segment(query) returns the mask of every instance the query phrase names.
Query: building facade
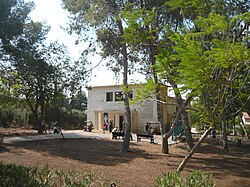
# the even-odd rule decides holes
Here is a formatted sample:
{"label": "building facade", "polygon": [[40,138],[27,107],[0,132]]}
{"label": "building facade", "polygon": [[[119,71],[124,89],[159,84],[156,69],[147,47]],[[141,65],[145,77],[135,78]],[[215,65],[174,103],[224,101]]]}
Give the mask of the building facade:
{"label": "building facade", "polygon": [[[123,122],[125,119],[125,110],[122,99],[123,93],[121,86],[117,85],[113,85],[109,86],[100,86],[92,87],[88,88],[88,99],[87,120],[92,122],[96,130],[100,130],[104,128],[104,123],[106,122],[112,121],[114,126],[122,130]],[[148,122],[152,127],[159,127],[157,117],[157,102],[154,95],[153,93],[150,100],[143,101],[143,104],[130,104],[131,114],[131,118],[132,122],[131,127],[132,132],[140,132],[145,130],[145,126]],[[161,111],[163,118],[164,123],[166,126],[170,126],[174,117],[175,117],[176,109],[175,99],[171,97],[168,97],[168,87],[163,85],[162,85],[160,89],[160,95],[163,101],[167,101],[168,104],[162,106]],[[138,89],[138,85],[130,85],[132,91],[130,93],[128,98],[133,99]]]}
{"label": "building facade", "polygon": [[249,129],[250,129],[250,118],[248,113],[247,112],[243,112],[242,117],[242,121],[245,126]]}

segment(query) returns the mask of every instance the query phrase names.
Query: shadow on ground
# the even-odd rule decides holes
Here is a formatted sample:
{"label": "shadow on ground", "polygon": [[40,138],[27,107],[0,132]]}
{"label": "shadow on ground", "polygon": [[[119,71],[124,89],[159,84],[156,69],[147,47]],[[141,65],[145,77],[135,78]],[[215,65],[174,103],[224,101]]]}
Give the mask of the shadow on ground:
{"label": "shadow on ground", "polygon": [[[225,174],[237,176],[247,178],[250,176],[250,146],[244,146],[240,147],[233,145],[230,146],[229,151],[225,151],[222,147],[221,145],[206,144],[202,144],[198,149],[194,155],[192,157],[186,168],[187,171],[200,170],[212,171],[217,177],[223,179],[223,178]],[[185,146],[182,144],[176,146],[176,148],[185,149]]]}
{"label": "shadow on ground", "polygon": [[[130,143],[130,151],[127,153],[121,153],[120,150],[121,145],[121,141],[112,141],[104,139],[83,138],[81,139],[59,139],[43,140],[23,142],[18,142],[9,144],[5,144],[15,148],[16,154],[20,154],[20,150],[17,148],[22,148],[28,150],[35,151],[36,153],[40,153],[44,155],[52,155],[58,157],[72,159],[91,164],[101,165],[108,166],[115,166],[116,164],[127,163],[134,159],[139,157],[147,159],[154,159],[155,157],[159,157],[159,155],[150,154],[140,148],[140,144]],[[0,152],[3,152],[9,150],[6,148],[1,148]],[[152,146],[158,146],[156,145],[149,145]]]}

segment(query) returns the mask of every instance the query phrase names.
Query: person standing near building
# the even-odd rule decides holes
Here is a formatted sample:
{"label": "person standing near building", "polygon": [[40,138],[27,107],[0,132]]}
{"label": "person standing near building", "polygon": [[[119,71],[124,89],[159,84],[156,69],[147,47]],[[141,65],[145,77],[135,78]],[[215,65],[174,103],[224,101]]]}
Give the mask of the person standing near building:
{"label": "person standing near building", "polygon": [[109,132],[111,133],[114,127],[113,128],[113,124],[112,120],[110,120],[109,125]]}

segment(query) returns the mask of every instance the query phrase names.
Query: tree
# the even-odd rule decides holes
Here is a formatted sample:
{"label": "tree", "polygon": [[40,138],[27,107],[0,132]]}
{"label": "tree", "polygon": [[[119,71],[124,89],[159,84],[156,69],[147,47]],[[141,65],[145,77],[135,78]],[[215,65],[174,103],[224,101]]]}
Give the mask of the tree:
{"label": "tree", "polygon": [[[193,143],[191,133],[191,129],[188,121],[188,117],[181,93],[177,85],[175,78],[177,75],[173,67],[171,68],[169,74],[164,73],[164,77],[160,77],[157,71],[157,60],[156,56],[163,53],[161,52],[165,49],[171,52],[171,43],[165,36],[175,31],[178,26],[182,24],[183,20],[179,14],[179,11],[166,11],[167,7],[165,5],[166,1],[157,1],[157,4],[153,1],[139,1],[142,2],[138,5],[134,5],[133,9],[130,9],[123,13],[126,20],[127,27],[124,37],[126,42],[132,45],[132,49],[139,51],[140,56],[144,56],[141,59],[142,63],[144,63],[145,69],[149,72],[147,76],[154,79],[156,85],[158,85],[155,90],[157,102],[157,112],[158,120],[161,124],[162,144],[162,153],[168,153],[168,139],[171,133],[167,133],[168,135],[167,137],[165,133],[165,129],[170,129],[170,123],[168,128],[164,126],[166,125],[163,121],[161,109],[164,103],[164,99],[160,97],[160,90],[159,88],[160,84],[165,82],[165,80],[170,83],[174,90],[179,110],[180,110],[187,139],[187,147],[189,151],[193,147]],[[176,115],[176,119],[178,119],[180,115]],[[166,32],[166,26],[169,29]],[[175,127],[176,125],[171,126]]]}
{"label": "tree", "polygon": [[[217,127],[220,121],[224,121],[225,114],[233,103],[231,101],[232,96],[230,90],[235,88],[234,85],[240,76],[242,75],[240,69],[249,63],[249,54],[250,50],[247,46],[246,40],[249,36],[242,35],[240,40],[233,30],[237,29],[239,21],[244,25],[249,22],[249,13],[245,13],[227,20],[227,17],[216,14],[210,14],[208,18],[199,17],[195,22],[199,32],[187,33],[184,36],[175,34],[172,38],[176,45],[175,49],[176,53],[171,57],[180,60],[179,68],[180,74],[180,82],[184,85],[183,89],[193,90],[192,91],[193,96],[200,97],[203,103],[205,111],[204,115],[207,116],[207,124],[210,126],[202,138],[192,150],[178,169],[180,172],[184,167],[185,163],[192,155],[199,144],[209,133],[212,129]],[[240,89],[244,87],[244,82],[239,88]],[[225,141],[224,148],[227,149],[227,145]],[[224,128],[224,136],[227,134]],[[250,28],[245,27],[245,31]],[[224,139],[226,142],[226,137]]]}
{"label": "tree", "polygon": [[72,96],[71,100],[69,104],[71,107],[71,109],[76,109],[82,111],[86,110],[87,108],[87,98],[85,92],[82,92],[80,89],[77,94],[75,95],[77,96]]}
{"label": "tree", "polygon": [[[124,31],[124,27],[122,21],[122,17],[120,13],[125,6],[127,2],[111,0],[104,1],[100,0],[91,1],[78,1],[64,0],[63,2],[66,10],[67,8],[73,16],[71,27],[71,31],[77,32],[83,39],[87,39],[83,36],[91,29],[95,29],[97,37],[96,40],[100,44],[101,52],[102,57],[108,59],[113,63],[111,69],[118,71],[123,67],[123,77],[124,95],[123,95],[125,111],[125,119],[126,123],[125,130],[125,137],[121,148],[121,152],[126,152],[129,148],[130,137],[131,131],[131,114],[130,110],[128,92],[125,91],[128,90],[128,81],[127,83],[128,70],[129,56],[128,51],[127,44],[123,42],[122,36]],[[90,52],[96,51],[96,44],[90,42],[89,49],[86,49],[84,54],[88,54]]]}
{"label": "tree", "polygon": [[54,42],[47,43],[46,38],[50,28],[43,23],[35,22],[29,19],[28,15],[34,7],[34,3],[25,3],[21,0],[4,1],[0,6],[1,11],[0,16],[0,25],[2,25],[0,29],[0,69],[1,73],[0,86],[1,92],[0,96],[5,102],[5,106],[9,105],[11,101],[18,108],[17,104],[26,103],[29,107],[31,111],[31,121],[38,130],[39,134],[43,132],[42,122],[45,118],[45,109],[50,107],[52,102],[56,101],[56,96],[70,94],[74,95],[76,91],[84,84],[80,83],[87,79],[86,71],[78,63],[85,64],[84,58],[74,62],[69,58],[67,48],[56,41]]}
{"label": "tree", "polygon": [[[195,1],[170,1],[165,5],[169,5],[170,12],[176,10],[183,15],[181,24],[171,25],[166,24],[164,30],[154,25],[159,20],[156,13],[157,9],[149,10],[138,10],[126,13],[128,20],[129,29],[126,36],[127,41],[130,40],[132,44],[136,43],[143,44],[150,47],[152,43],[159,48],[157,53],[149,53],[157,55],[156,62],[156,74],[158,74],[164,79],[170,81],[177,96],[183,91],[189,93],[189,98],[200,97],[204,107],[204,111],[203,115],[207,118],[206,124],[211,126],[200,141],[202,141],[206,136],[223,118],[231,102],[228,98],[232,84],[239,76],[238,70],[242,63],[246,64],[246,59],[248,58],[247,45],[248,38],[247,34],[249,29],[247,12],[241,15],[240,11],[249,10],[246,5],[246,2],[240,1],[241,9],[238,9],[233,2],[223,1],[214,4],[212,1],[205,1],[201,0]],[[155,40],[155,33],[160,33],[159,38],[161,42]],[[200,143],[189,152],[191,156]],[[202,12],[204,12],[204,17],[197,17]],[[210,12],[215,12],[221,14],[210,14]],[[184,110],[186,106],[180,103]],[[230,11],[227,13],[228,7]],[[154,42],[151,42],[152,37]]]}
{"label": "tree", "polygon": [[23,33],[24,28],[25,24],[28,19],[28,15],[34,7],[34,3],[26,3],[22,0],[2,0],[0,6],[0,73],[0,85],[1,95],[0,93],[1,101],[1,105],[6,107],[8,105],[16,102],[18,97],[12,88],[15,87],[15,88],[19,87],[16,80],[17,75],[12,67],[10,63],[11,61],[10,57],[11,43],[15,43],[18,37],[20,37]]}
{"label": "tree", "polygon": [[18,38],[15,45],[9,46],[10,49],[12,49],[10,53],[13,57],[12,65],[15,69],[19,83],[21,86],[18,90],[22,97],[24,97],[28,104],[32,112],[33,121],[39,133],[43,132],[42,122],[44,118],[45,108],[47,98],[52,96],[53,90],[53,83],[55,75],[55,69],[52,64],[49,64],[48,59],[52,54],[54,49],[47,47],[43,43],[50,28],[44,26],[40,23],[35,23],[31,21],[31,22],[25,25],[24,29],[24,33],[22,37]]}
{"label": "tree", "polygon": [[1,1],[0,10],[0,42],[1,52],[3,52],[3,49],[7,50],[10,43],[23,33],[23,29],[27,20],[29,19],[28,14],[32,11],[34,7],[34,3],[30,2],[26,3],[22,0],[3,0]]}

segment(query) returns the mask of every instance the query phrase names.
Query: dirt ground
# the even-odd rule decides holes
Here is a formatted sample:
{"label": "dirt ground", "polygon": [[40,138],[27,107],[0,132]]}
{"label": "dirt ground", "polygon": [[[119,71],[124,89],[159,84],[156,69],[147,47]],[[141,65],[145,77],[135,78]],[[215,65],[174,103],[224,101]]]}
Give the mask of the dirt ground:
{"label": "dirt ground", "polygon": [[[161,154],[161,145],[157,144],[150,144],[148,140],[140,142],[132,141],[130,145],[130,151],[125,154],[120,153],[119,149],[121,145],[121,140],[99,139],[82,138],[82,139],[64,139],[45,140],[4,144],[0,145],[0,161],[7,163],[12,163],[29,166],[37,166],[42,167],[47,164],[54,169],[66,170],[73,169],[81,171],[94,171],[99,174],[104,174],[105,178],[110,179],[116,179],[120,181],[120,187],[150,187],[154,186],[156,177],[160,176],[164,173],[176,169],[187,153],[184,143],[175,144],[170,146],[170,154],[167,155]],[[198,151],[193,157],[183,172],[184,175],[193,170],[203,170],[214,174],[214,179],[216,186],[223,187],[229,186],[246,187],[250,186],[250,146],[230,146],[229,152],[226,152],[218,145],[203,144]],[[35,135],[35,132],[24,131],[16,131],[14,135],[26,135],[31,134]],[[4,133],[9,136],[14,132]]]}

